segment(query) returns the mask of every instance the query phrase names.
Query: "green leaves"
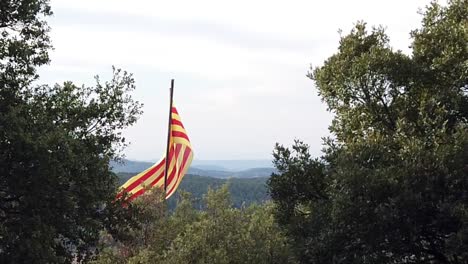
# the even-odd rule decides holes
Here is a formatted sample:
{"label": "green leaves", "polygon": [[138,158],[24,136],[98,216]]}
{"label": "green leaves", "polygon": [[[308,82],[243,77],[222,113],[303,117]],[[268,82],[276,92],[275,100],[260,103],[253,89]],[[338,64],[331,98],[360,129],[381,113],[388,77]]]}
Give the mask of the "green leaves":
{"label": "green leaves", "polygon": [[[28,96],[22,104],[0,115],[4,129],[0,133],[1,140],[0,163],[0,170],[2,177],[0,198],[7,209],[2,211],[5,217],[2,221],[6,233],[16,234],[16,240],[8,240],[7,236],[3,236],[0,244],[7,259],[17,256],[27,259],[40,250],[43,254],[71,256],[73,250],[87,251],[96,242],[106,216],[101,208],[114,199],[116,184],[116,178],[109,168],[109,160],[117,158],[124,143],[120,130],[134,123],[140,112],[140,105],[129,97],[128,93],[133,87],[133,81],[127,74],[116,71],[113,80],[103,86],[98,83],[96,87],[80,88],[69,82],[52,87],[42,86],[28,92]],[[32,244],[27,244],[33,248],[24,248],[25,252],[14,246],[35,240],[28,229],[42,226],[47,229],[48,235],[54,238],[48,240],[49,250],[34,248]]]}
{"label": "green leaves", "polygon": [[329,110],[338,113],[330,129],[340,141],[346,141],[355,140],[375,131],[395,131],[398,114],[394,108],[398,105],[405,90],[411,74],[412,62],[407,56],[391,49],[388,43],[388,39],[382,28],[373,28],[371,32],[367,32],[365,23],[359,22],[349,35],[342,37],[340,43],[339,52],[328,59],[324,66],[315,69],[309,75],[316,83],[323,100],[328,104]]}
{"label": "green leaves", "polygon": [[[413,31],[412,36],[414,40],[412,47],[415,61],[423,67],[427,81],[427,85],[434,81],[438,89],[447,89],[452,88],[459,89],[465,85],[468,77],[467,65],[468,55],[468,47],[465,40],[468,39],[467,22],[468,13],[466,1],[460,0],[449,0],[450,8],[444,8],[433,2],[424,13],[424,18],[422,22],[422,28]],[[465,93],[467,88],[465,87]]]}
{"label": "green leaves", "polygon": [[49,29],[45,21],[45,17],[51,15],[49,0],[5,0],[0,5],[0,32],[1,36],[0,41],[0,82],[2,85],[0,92],[0,98],[6,99],[13,94],[21,90],[25,85],[30,84],[33,80],[38,78],[35,67],[45,64],[49,62],[48,51],[51,47],[50,40],[48,34]]}
{"label": "green leaves", "polygon": [[334,137],[326,140],[322,159],[314,160],[308,155],[308,146],[296,141],[292,151],[278,144],[274,152],[275,163],[280,173],[273,176],[269,183],[272,197],[277,205],[276,218],[288,230],[301,261],[315,263],[457,263],[467,259],[466,213],[468,177],[468,131],[467,90],[468,55],[467,2],[454,0],[446,7],[433,3],[425,12],[421,29],[413,31],[413,56],[408,56],[392,49],[383,28],[374,28],[368,31],[365,23],[360,22],[348,35],[342,37],[338,51],[308,76],[315,81],[321,96],[335,116],[330,129]]}
{"label": "green leaves", "polygon": [[[165,203],[163,199],[155,199],[158,195],[158,189],[153,194],[143,197],[145,201],[140,200],[141,209],[149,214],[140,215],[137,218],[141,224],[139,229],[133,229],[133,239],[128,240],[121,245],[109,243],[105,244],[103,252],[97,259],[95,263],[107,263],[111,260],[124,263],[295,263],[287,240],[274,221],[272,204],[238,209],[233,208],[229,198],[228,186],[225,185],[217,190],[210,189],[204,200],[206,211],[200,211],[193,209],[190,193],[183,193],[174,214],[170,215],[158,209]],[[109,254],[109,249],[113,249],[114,254]],[[150,219],[143,217],[145,215],[151,215]],[[142,242],[145,238],[149,238],[144,244]]]}
{"label": "green leaves", "polygon": [[[90,257],[99,237],[99,232],[111,223],[122,221],[129,216],[109,205],[115,198],[116,180],[108,165],[110,160],[119,158],[121,149],[125,146],[125,141],[121,134],[121,130],[135,123],[142,105],[133,100],[130,94],[135,88],[131,74],[114,69],[111,81],[101,83],[98,78],[95,87],[80,87],[70,82],[52,86],[45,85],[33,86],[32,82],[38,79],[35,68],[49,62],[48,51],[51,47],[45,17],[52,14],[47,0],[1,1],[0,8],[0,199],[0,262],[11,263],[27,263],[33,260],[37,263],[71,263],[73,258]],[[111,220],[107,213],[121,213]]]}

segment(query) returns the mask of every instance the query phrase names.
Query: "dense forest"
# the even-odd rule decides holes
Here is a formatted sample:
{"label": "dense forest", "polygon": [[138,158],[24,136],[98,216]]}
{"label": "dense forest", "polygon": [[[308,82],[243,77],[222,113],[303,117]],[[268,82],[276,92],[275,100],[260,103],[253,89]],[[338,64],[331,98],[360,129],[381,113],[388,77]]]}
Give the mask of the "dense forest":
{"label": "dense forest", "polygon": [[142,105],[132,97],[136,82],[132,74],[115,68],[106,82],[97,77],[94,85],[87,86],[68,81],[56,85],[41,84],[38,68],[50,62],[49,53],[52,47],[47,20],[53,13],[48,0],[2,0],[0,7],[0,263],[278,263],[389,264],[402,263],[453,264],[468,263],[468,0],[449,0],[443,5],[433,2],[421,11],[421,25],[410,33],[411,43],[409,55],[393,49],[384,27],[370,27],[363,21],[356,23],[350,32],[341,33],[338,49],[319,66],[309,69],[311,85],[333,114],[329,137],[324,139],[322,157],[312,157],[309,145],[297,139],[291,147],[277,144],[273,151],[274,174],[269,178],[221,179],[188,175],[173,200],[166,201],[162,189],[155,188],[131,202],[126,195],[117,197],[120,183],[110,164],[120,159],[127,144],[122,131],[135,123],[142,113]]}

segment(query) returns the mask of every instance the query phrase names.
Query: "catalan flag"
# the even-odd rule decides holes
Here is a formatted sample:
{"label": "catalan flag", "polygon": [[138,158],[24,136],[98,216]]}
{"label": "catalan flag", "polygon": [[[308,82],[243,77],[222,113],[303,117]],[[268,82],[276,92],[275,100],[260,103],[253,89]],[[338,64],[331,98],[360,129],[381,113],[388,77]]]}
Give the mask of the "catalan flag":
{"label": "catalan flag", "polygon": [[168,158],[168,167],[166,193],[166,199],[170,197],[176,190],[189,167],[192,161],[193,155],[191,144],[178,112],[175,106],[172,106],[171,112],[169,137],[168,157],[164,157],[158,162],[149,168],[128,180],[126,183],[121,186],[121,191],[118,196],[119,197],[124,193],[128,193],[128,198],[130,201],[141,195],[149,189],[155,187],[164,188],[166,163],[166,158]]}

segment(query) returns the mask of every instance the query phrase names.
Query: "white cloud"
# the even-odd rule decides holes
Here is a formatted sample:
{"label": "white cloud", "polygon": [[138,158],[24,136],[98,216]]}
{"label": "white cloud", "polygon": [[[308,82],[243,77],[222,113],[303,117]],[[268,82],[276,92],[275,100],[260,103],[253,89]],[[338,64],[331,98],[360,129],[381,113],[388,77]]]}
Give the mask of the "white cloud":
{"label": "white cloud", "polygon": [[420,18],[416,10],[428,4],[428,0],[402,1],[374,1],[366,0],[344,1],[254,1],[250,0],[226,1],[201,0],[197,1],[103,0],[52,0],[55,15],[51,20],[52,38],[56,50],[52,54],[52,64],[41,71],[45,81],[57,82],[62,78],[92,84],[92,75],[109,72],[111,64],[135,73],[138,88],[135,96],[145,103],[145,113],[136,126],[127,130],[126,135],[133,143],[127,151],[128,157],[146,160],[158,158],[164,149],[165,126],[167,102],[167,89],[170,79],[176,77],[176,100],[195,148],[196,157],[202,159],[269,158],[274,142],[291,143],[294,138],[301,138],[312,145],[314,155],[319,155],[321,137],[326,136],[331,116],[315,93],[313,82],[304,77],[311,62],[316,67],[336,51],[339,39],[338,28],[348,32],[357,20],[365,20],[371,25],[385,24],[392,43],[396,48],[408,51],[409,31],[419,25]]}

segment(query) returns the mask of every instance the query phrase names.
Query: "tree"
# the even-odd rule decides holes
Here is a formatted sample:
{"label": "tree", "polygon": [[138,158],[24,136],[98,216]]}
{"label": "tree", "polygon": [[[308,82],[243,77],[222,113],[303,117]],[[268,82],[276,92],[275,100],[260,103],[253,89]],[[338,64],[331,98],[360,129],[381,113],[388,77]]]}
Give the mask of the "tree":
{"label": "tree", "polygon": [[69,263],[73,260],[90,255],[99,237],[99,232],[125,213],[112,204],[116,189],[116,177],[109,169],[109,161],[119,157],[120,149],[126,145],[121,133],[122,129],[134,123],[140,113],[141,105],[128,95],[135,87],[132,75],[115,69],[113,77],[109,82],[101,82],[97,77],[95,87],[77,86],[70,81],[52,86],[44,85],[33,85],[33,81],[38,80],[35,68],[48,62],[48,52],[50,45],[45,17],[52,14],[47,0],[29,0],[7,1],[0,3],[0,27],[1,33],[0,48],[0,263]]}
{"label": "tree", "polygon": [[288,242],[281,231],[273,220],[272,209],[271,205],[253,206],[246,208],[237,209],[233,207],[229,197],[228,186],[224,186],[216,191],[210,189],[205,198],[205,211],[199,213],[198,221],[188,222],[182,232],[177,235],[164,255],[161,263],[295,263],[291,255]]}
{"label": "tree", "polygon": [[[92,263],[100,264],[109,263],[142,263],[150,261],[149,257],[151,254],[150,247],[156,247],[160,253],[171,243],[170,231],[176,232],[169,221],[167,211],[167,207],[162,189],[157,188],[150,191],[126,206],[134,206],[133,211],[132,223],[128,223],[116,220],[111,233],[105,230],[100,234],[101,239],[99,244],[97,257]],[[153,264],[159,260],[153,260]]]}
{"label": "tree", "polygon": [[275,222],[273,216],[273,204],[238,209],[233,207],[229,197],[228,187],[225,185],[217,190],[210,189],[204,200],[205,211],[194,210],[190,194],[182,192],[181,199],[172,215],[160,210],[164,201],[157,191],[136,200],[146,213],[139,216],[141,226],[131,232],[133,238],[123,243],[104,243],[102,253],[94,263],[294,263],[288,241]]}
{"label": "tree", "polygon": [[36,68],[49,62],[48,50],[52,47],[48,35],[49,28],[44,18],[52,14],[50,7],[47,0],[5,0],[0,3],[0,31],[1,35],[0,42],[0,82],[1,86],[0,93],[0,98],[2,102],[0,109],[1,114],[6,111],[12,106],[21,102],[21,93],[25,92],[25,88],[33,81],[37,79]]}
{"label": "tree", "polygon": [[413,55],[406,55],[390,47],[388,38],[382,28],[374,28],[369,32],[365,23],[359,22],[351,33],[341,38],[338,52],[325,61],[324,65],[313,70],[308,76],[315,81],[321,97],[335,115],[330,130],[334,137],[326,139],[324,156],[319,159],[312,159],[305,144],[297,141],[291,150],[280,145],[275,148],[274,157],[279,173],[271,178],[269,184],[272,197],[278,206],[277,219],[288,230],[301,261],[309,263],[462,263],[468,259],[468,52],[468,1],[452,0],[445,7],[433,2],[425,11],[421,28],[411,32]]}

